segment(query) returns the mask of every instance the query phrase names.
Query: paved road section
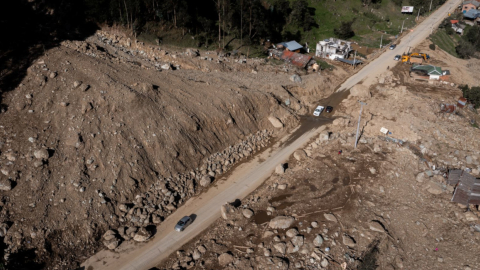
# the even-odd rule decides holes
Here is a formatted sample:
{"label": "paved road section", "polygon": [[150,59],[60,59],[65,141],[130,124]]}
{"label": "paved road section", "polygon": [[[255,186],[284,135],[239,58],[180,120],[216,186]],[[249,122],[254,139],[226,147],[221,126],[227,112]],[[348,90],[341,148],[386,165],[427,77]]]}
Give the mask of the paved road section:
{"label": "paved road section", "polygon": [[394,60],[395,55],[402,55],[402,53],[407,52],[418,45],[426,39],[437,26],[441,23],[443,19],[447,17],[449,12],[453,12],[462,1],[456,0],[449,0],[421,23],[414,28],[411,32],[404,36],[395,49],[391,50],[387,48],[386,52],[385,52],[367,65],[363,67],[360,71],[349,78],[341,85],[337,91],[347,90],[361,82],[365,85],[368,86],[375,82],[377,76],[386,71],[388,67],[392,67],[399,62]]}

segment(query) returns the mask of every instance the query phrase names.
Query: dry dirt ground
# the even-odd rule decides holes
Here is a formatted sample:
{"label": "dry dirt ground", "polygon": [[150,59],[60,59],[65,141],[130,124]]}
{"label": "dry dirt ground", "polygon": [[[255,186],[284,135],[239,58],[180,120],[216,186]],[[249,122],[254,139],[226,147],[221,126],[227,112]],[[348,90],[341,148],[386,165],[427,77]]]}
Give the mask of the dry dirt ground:
{"label": "dry dirt ground", "polygon": [[[100,31],[85,41],[64,41],[61,46],[49,50],[29,68],[28,72],[16,89],[2,97],[7,109],[2,111],[0,119],[0,169],[1,235],[4,239],[4,257],[11,270],[20,265],[48,269],[71,269],[104,245],[114,249],[121,241],[144,241],[150,237],[153,228],[189,198],[207,188],[212,180],[229,170],[233,165],[268,145],[272,138],[298,125],[298,116],[307,113],[316,101],[331,94],[346,72],[340,67],[333,72],[302,74],[303,82],[292,82],[289,77],[298,71],[287,65],[275,65],[264,59],[248,59],[203,51],[200,56],[193,50],[174,52],[132,41],[128,38]],[[101,236],[111,228],[117,233],[105,240]]]}
{"label": "dry dirt ground", "polygon": [[[233,201],[224,210],[224,217],[160,265],[158,269],[460,269],[480,269],[478,254],[480,233],[472,227],[480,223],[478,206],[471,205],[467,211],[466,206],[450,202],[455,187],[446,184],[444,173],[451,168],[470,169],[478,178],[480,171],[480,130],[469,123],[477,114],[467,109],[461,109],[455,114],[440,114],[440,103],[455,104],[462,93],[455,86],[413,81],[408,75],[409,66],[401,64],[377,78],[381,81],[368,88],[358,85],[336,110],[334,115],[340,117],[327,127],[329,137],[324,133],[290,158],[285,174],[273,174],[263,185],[243,201]],[[362,135],[357,149],[353,148],[359,108],[358,99],[366,102],[361,123]],[[457,62],[446,54],[443,62],[450,63],[449,68],[460,72],[476,61]],[[389,138],[403,140],[402,144],[386,138],[379,130],[384,127],[390,130]],[[452,71],[452,82],[459,81]],[[478,85],[478,74],[473,74]]]}

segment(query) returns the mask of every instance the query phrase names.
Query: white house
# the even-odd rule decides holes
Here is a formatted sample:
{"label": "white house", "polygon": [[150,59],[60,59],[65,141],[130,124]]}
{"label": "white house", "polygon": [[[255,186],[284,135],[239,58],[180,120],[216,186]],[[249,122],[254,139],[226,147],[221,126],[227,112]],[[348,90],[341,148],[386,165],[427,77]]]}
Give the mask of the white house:
{"label": "white house", "polygon": [[320,41],[316,44],[316,49],[315,56],[323,58],[328,58],[334,60],[337,58],[345,59],[348,58],[350,52],[352,51],[351,46],[351,42],[346,41],[334,38],[329,38],[331,39],[327,39]]}

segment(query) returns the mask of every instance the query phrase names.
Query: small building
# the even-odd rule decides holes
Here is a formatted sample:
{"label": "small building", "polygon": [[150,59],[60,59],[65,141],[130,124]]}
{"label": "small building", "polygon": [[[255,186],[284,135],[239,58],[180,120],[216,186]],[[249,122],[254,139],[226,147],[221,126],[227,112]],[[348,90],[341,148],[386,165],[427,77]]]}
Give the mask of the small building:
{"label": "small building", "polygon": [[327,58],[333,60],[338,59],[348,59],[349,55],[352,50],[351,46],[351,42],[334,38],[329,38],[331,39],[326,39],[317,43],[316,48],[315,56],[323,58]]}
{"label": "small building", "polygon": [[458,20],[451,20],[452,25],[452,29],[457,33],[459,34],[463,34],[463,30],[464,32],[465,25],[463,25],[459,24]]}
{"label": "small building", "polygon": [[478,9],[480,6],[480,2],[474,0],[470,0],[468,1],[464,1],[462,5],[462,12],[465,13],[472,9]]}
{"label": "small building", "polygon": [[277,48],[280,49],[284,49],[288,51],[299,53],[304,47],[294,40],[292,41],[286,42],[282,42],[278,44],[277,43]]}
{"label": "small building", "polygon": [[441,67],[437,67],[432,65],[413,65],[410,72],[418,79],[440,80],[444,80],[442,81],[448,80],[450,74],[449,70],[442,70]]}
{"label": "small building", "polygon": [[472,9],[464,13],[463,14],[465,21],[465,23],[472,25],[477,24],[480,22],[480,10]]}
{"label": "small building", "polygon": [[286,50],[270,49],[269,51],[269,55],[274,58],[282,60],[288,63],[290,63],[300,68],[307,68],[311,63],[312,65],[312,56],[307,55],[289,51],[290,50]]}

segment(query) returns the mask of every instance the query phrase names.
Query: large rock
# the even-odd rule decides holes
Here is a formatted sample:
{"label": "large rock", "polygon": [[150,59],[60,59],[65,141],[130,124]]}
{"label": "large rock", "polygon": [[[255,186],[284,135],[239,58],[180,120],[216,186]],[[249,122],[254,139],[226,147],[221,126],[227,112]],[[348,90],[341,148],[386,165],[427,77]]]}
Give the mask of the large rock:
{"label": "large rock", "polygon": [[299,161],[303,160],[307,158],[307,155],[305,151],[303,150],[296,150],[294,153],[294,158]]}
{"label": "large rock", "polygon": [[0,180],[0,190],[4,191],[8,191],[12,189],[12,182],[8,179],[3,178],[1,179]]}
{"label": "large rock", "polygon": [[232,211],[233,210],[231,205],[227,204],[225,204],[221,206],[221,214],[222,218],[226,220],[229,219],[229,216]]}
{"label": "large rock", "polygon": [[283,255],[285,254],[286,250],[286,243],[282,242],[278,242],[280,243],[273,244],[275,245],[273,246],[275,249],[276,250]]}
{"label": "large rock", "polygon": [[276,117],[272,116],[269,116],[268,119],[275,128],[282,128],[284,126],[282,122]]}
{"label": "large rock", "polygon": [[427,185],[427,191],[432,194],[437,195],[442,194],[443,192],[443,190],[439,183],[432,181],[430,181]]}
{"label": "large rock", "polygon": [[228,253],[223,253],[218,257],[218,261],[221,266],[225,266],[233,262],[234,260],[234,258],[232,254]]}
{"label": "large rock", "polygon": [[112,230],[108,230],[108,232],[107,230],[103,236],[104,240],[109,241],[116,238],[116,233]]}
{"label": "large rock", "polygon": [[291,243],[296,246],[301,247],[304,245],[304,236],[300,235],[299,235],[292,237],[291,242]]}
{"label": "large rock", "polygon": [[368,88],[368,87],[365,86],[360,84],[357,84],[350,89],[350,95],[354,97],[360,97],[367,98],[371,97],[371,94]]}
{"label": "large rock", "polygon": [[246,208],[248,209],[244,209],[242,212],[243,216],[247,218],[251,218],[254,214],[253,210]]}
{"label": "large rock", "polygon": [[275,229],[286,229],[290,227],[293,223],[295,220],[295,218],[287,216],[278,216],[274,218],[269,222],[269,227]]}
{"label": "large rock", "polygon": [[1,223],[0,226],[0,237],[5,237],[9,228],[8,224],[4,223]]}
{"label": "large rock", "polygon": [[343,244],[349,247],[353,248],[356,244],[352,237],[348,236],[349,235],[344,235],[343,238]]}
{"label": "large rock", "polygon": [[202,177],[200,181],[200,185],[203,187],[206,187],[211,184],[212,180],[212,177],[210,175],[206,175]]}
{"label": "large rock", "polygon": [[292,82],[296,82],[298,83],[302,82],[302,80],[300,76],[296,74],[295,74],[291,76],[290,75],[290,79]]}
{"label": "large rock", "polygon": [[369,223],[369,226],[370,230],[378,232],[385,232],[383,225],[379,222],[377,221],[373,221]]}
{"label": "large rock", "polygon": [[280,174],[284,174],[285,172],[285,168],[284,164],[278,164],[275,169],[275,173]]}
{"label": "large rock", "polygon": [[197,260],[201,258],[202,254],[199,250],[195,249],[192,255],[193,260]]}
{"label": "large rock", "polygon": [[323,243],[324,240],[323,237],[319,234],[314,238],[313,243],[316,247],[320,247]]}
{"label": "large rock", "polygon": [[291,238],[295,236],[299,233],[297,229],[295,228],[291,228],[293,229],[289,229],[286,233],[287,237],[290,237]]}
{"label": "large rock", "polygon": [[118,247],[118,246],[120,242],[120,240],[116,238],[112,238],[114,239],[106,240],[102,243],[109,249],[112,250]]}
{"label": "large rock", "polygon": [[49,158],[49,154],[47,150],[45,149],[41,149],[34,151],[34,154],[35,158],[43,160],[47,160]]}
{"label": "large rock", "polygon": [[144,228],[140,228],[136,234],[135,235],[133,239],[135,240],[133,241],[142,242],[147,241],[152,235],[151,233]]}
{"label": "large rock", "polygon": [[326,220],[333,222],[337,222],[337,218],[332,214],[329,214],[325,213],[324,216]]}
{"label": "large rock", "polygon": [[321,142],[328,141],[329,139],[329,132],[327,131],[322,131],[319,136],[319,141]]}

